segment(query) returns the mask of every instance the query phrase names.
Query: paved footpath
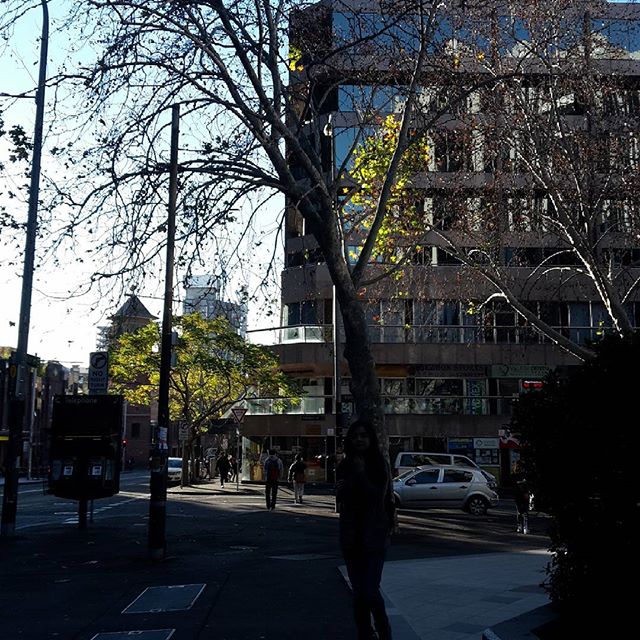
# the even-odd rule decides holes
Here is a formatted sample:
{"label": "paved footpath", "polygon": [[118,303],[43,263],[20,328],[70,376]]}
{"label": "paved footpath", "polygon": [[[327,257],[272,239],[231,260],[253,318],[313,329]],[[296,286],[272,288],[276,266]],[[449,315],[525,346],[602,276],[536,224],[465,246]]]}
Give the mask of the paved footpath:
{"label": "paved footpath", "polygon": [[[131,492],[104,505],[87,531],[79,531],[70,518],[64,524],[25,527],[14,540],[0,540],[0,640],[219,640],[353,640],[355,636],[348,586],[338,551],[337,520],[330,495],[309,496],[303,506],[292,505],[286,489],[275,512],[265,510],[262,487],[227,488],[224,492],[209,484],[191,488],[170,490],[167,514],[167,559],[155,564],[146,558],[148,495]],[[547,602],[540,586],[547,557],[539,550],[516,552],[471,554],[463,556],[389,560],[384,569],[383,584],[396,640],[479,640],[485,628]]]}

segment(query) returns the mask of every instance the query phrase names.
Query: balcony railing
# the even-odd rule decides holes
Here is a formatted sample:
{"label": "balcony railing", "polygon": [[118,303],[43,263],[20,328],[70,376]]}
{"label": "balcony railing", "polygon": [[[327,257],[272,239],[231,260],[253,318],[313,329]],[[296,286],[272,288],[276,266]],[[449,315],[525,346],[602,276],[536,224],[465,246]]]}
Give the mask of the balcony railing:
{"label": "balcony railing", "polygon": [[[440,396],[386,396],[382,396],[384,410],[386,414],[397,415],[509,415],[513,396],[490,396],[486,395],[470,396],[456,396],[452,395]],[[282,407],[282,400],[277,401],[271,398],[256,398],[247,400],[247,415],[326,415],[325,407],[333,400],[331,395],[323,396],[309,396],[296,400],[285,401]],[[347,413],[351,412],[349,402],[343,402],[343,408]]]}
{"label": "balcony railing", "polygon": [[[549,344],[552,341],[531,326],[514,326],[502,325],[496,326],[456,325],[386,325],[377,324],[368,326],[369,339],[372,344],[515,344]],[[295,325],[248,331],[250,341],[257,344],[270,345],[297,343],[331,343],[333,339],[333,325]],[[554,327],[554,329],[577,344],[584,344],[589,341],[598,341],[610,328],[599,326]]]}

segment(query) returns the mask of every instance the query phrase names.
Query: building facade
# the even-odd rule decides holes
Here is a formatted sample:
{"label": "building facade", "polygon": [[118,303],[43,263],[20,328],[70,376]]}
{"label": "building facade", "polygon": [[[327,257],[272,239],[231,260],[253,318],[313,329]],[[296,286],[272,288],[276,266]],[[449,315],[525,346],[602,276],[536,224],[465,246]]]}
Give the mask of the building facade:
{"label": "building facade", "polygon": [[207,320],[222,316],[226,318],[239,335],[246,336],[247,326],[247,305],[224,299],[221,279],[210,275],[192,276],[185,287],[184,314],[198,312]]}
{"label": "building facade", "polygon": [[[422,239],[404,247],[402,277],[383,279],[362,291],[390,439],[390,451],[445,451],[467,455],[506,480],[519,443],[509,429],[512,399],[525,389],[538,387],[549,372],[578,364],[581,360],[526,319],[530,312],[573,344],[587,346],[615,323],[592,277],[586,277],[578,247],[555,228],[563,214],[561,194],[574,193],[561,183],[579,174],[593,189],[578,206],[589,209],[591,251],[615,273],[611,281],[636,282],[639,251],[637,230],[638,118],[640,114],[640,13],[631,3],[575,2],[566,16],[537,16],[526,3],[488,3],[475,15],[468,12],[470,3],[458,2],[429,19],[429,61],[419,84],[420,110],[415,117],[415,131],[425,136],[429,152],[423,167],[412,176],[411,205],[406,199],[395,206],[420,211]],[[320,2],[292,16],[291,41],[305,71],[290,76],[312,103],[326,138],[318,144],[328,175],[349,175],[360,140],[374,134],[406,102],[409,77],[395,53],[413,50],[419,32],[410,6],[360,0]],[[244,424],[245,454],[257,468],[259,454],[266,447],[279,448],[285,462],[299,451],[312,463],[312,477],[331,479],[331,465],[345,416],[353,413],[347,362],[342,358],[340,322],[336,317],[332,284],[321,253],[294,205],[289,203],[285,235],[285,266],[282,276],[282,322],[275,341],[284,370],[301,380],[307,395],[284,415],[271,412],[268,398],[252,401]],[[527,127],[537,126],[551,109],[564,131],[580,131],[571,144],[592,144],[566,157],[586,167],[568,167],[564,156],[528,157]],[[499,295],[482,264],[469,258],[481,251],[522,303],[520,311]],[[360,240],[354,210],[345,198],[345,251],[357,257]],[[631,326],[640,320],[640,298],[633,283],[620,295]],[[502,61],[491,68],[519,78],[517,84],[496,82],[487,72],[489,58]],[[397,243],[392,257],[382,249],[370,268],[374,272],[398,259]],[[549,23],[558,20],[554,34],[534,33],[535,25]],[[348,56],[329,58],[327,51],[353,45]],[[598,68],[589,86],[580,73],[591,64]],[[551,49],[558,67],[540,67]],[[553,176],[534,177],[534,168],[548,166]],[[530,57],[536,46],[545,52]]]}
{"label": "building facade", "polygon": [[[147,406],[134,405],[126,402],[125,407],[122,454],[124,468],[147,468],[148,461],[154,427],[157,423],[157,406],[155,402]],[[102,329],[98,348],[102,350],[108,350],[110,345],[120,336],[126,333],[131,333],[158,319],[145,306],[136,295],[131,295],[110,319],[110,325]]]}

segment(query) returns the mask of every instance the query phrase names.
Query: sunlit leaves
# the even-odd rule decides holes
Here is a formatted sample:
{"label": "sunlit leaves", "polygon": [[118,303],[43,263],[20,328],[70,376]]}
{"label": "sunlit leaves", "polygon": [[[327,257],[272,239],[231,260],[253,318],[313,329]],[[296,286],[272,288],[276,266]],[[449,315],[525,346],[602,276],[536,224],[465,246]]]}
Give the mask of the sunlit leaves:
{"label": "sunlit leaves", "polygon": [[[393,249],[401,238],[415,238],[424,230],[424,221],[412,195],[411,180],[416,173],[427,170],[431,151],[425,134],[421,132],[414,132],[403,155],[392,186],[384,222],[378,233],[376,244],[376,253],[382,256],[389,254],[388,262],[397,262]],[[350,175],[357,181],[359,188],[351,200],[351,211],[358,211],[359,220],[350,220],[352,225],[361,229],[368,227],[376,210],[382,187],[398,142],[400,131],[400,121],[395,115],[389,115],[380,120],[379,128],[371,135],[366,137],[354,151],[354,165]]]}
{"label": "sunlit leaves", "polygon": [[[233,405],[247,397],[263,396],[283,399],[300,395],[298,389],[280,369],[278,359],[268,348],[250,343],[237,334],[225,318],[219,317],[208,321],[197,313],[174,318],[174,328],[178,334],[178,340],[174,348],[174,363],[170,378],[170,415],[172,420],[180,420],[190,426],[191,438],[206,430],[210,420],[222,417]],[[147,405],[157,398],[160,366],[160,329],[155,323],[151,323],[135,332],[122,335],[117,341],[110,356],[111,391],[122,394],[132,404]]]}

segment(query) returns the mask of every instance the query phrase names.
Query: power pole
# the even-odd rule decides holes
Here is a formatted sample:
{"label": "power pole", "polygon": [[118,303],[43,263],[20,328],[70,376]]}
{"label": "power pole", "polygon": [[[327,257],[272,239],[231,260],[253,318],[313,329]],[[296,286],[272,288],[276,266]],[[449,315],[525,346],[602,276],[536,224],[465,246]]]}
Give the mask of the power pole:
{"label": "power pole", "polygon": [[174,268],[175,234],[175,225],[177,194],[178,148],[179,132],[179,105],[173,105],[172,110],[169,198],[168,214],[164,302],[161,342],[161,354],[158,408],[158,423],[151,454],[150,498],[149,515],[148,542],[149,557],[153,560],[164,560],[166,552],[166,517],[167,471],[170,420],[169,413],[169,388],[171,367],[172,337],[173,272]]}
{"label": "power pole", "polygon": [[41,0],[43,18],[40,53],[38,86],[35,97],[36,113],[26,235],[17,347],[11,372],[11,384],[9,404],[9,437],[1,520],[0,535],[14,538],[16,521],[18,494],[18,459],[21,454],[22,434],[25,421],[25,415],[27,391],[27,358],[35,253],[43,129],[46,73],[49,31],[49,20],[47,0]]}

